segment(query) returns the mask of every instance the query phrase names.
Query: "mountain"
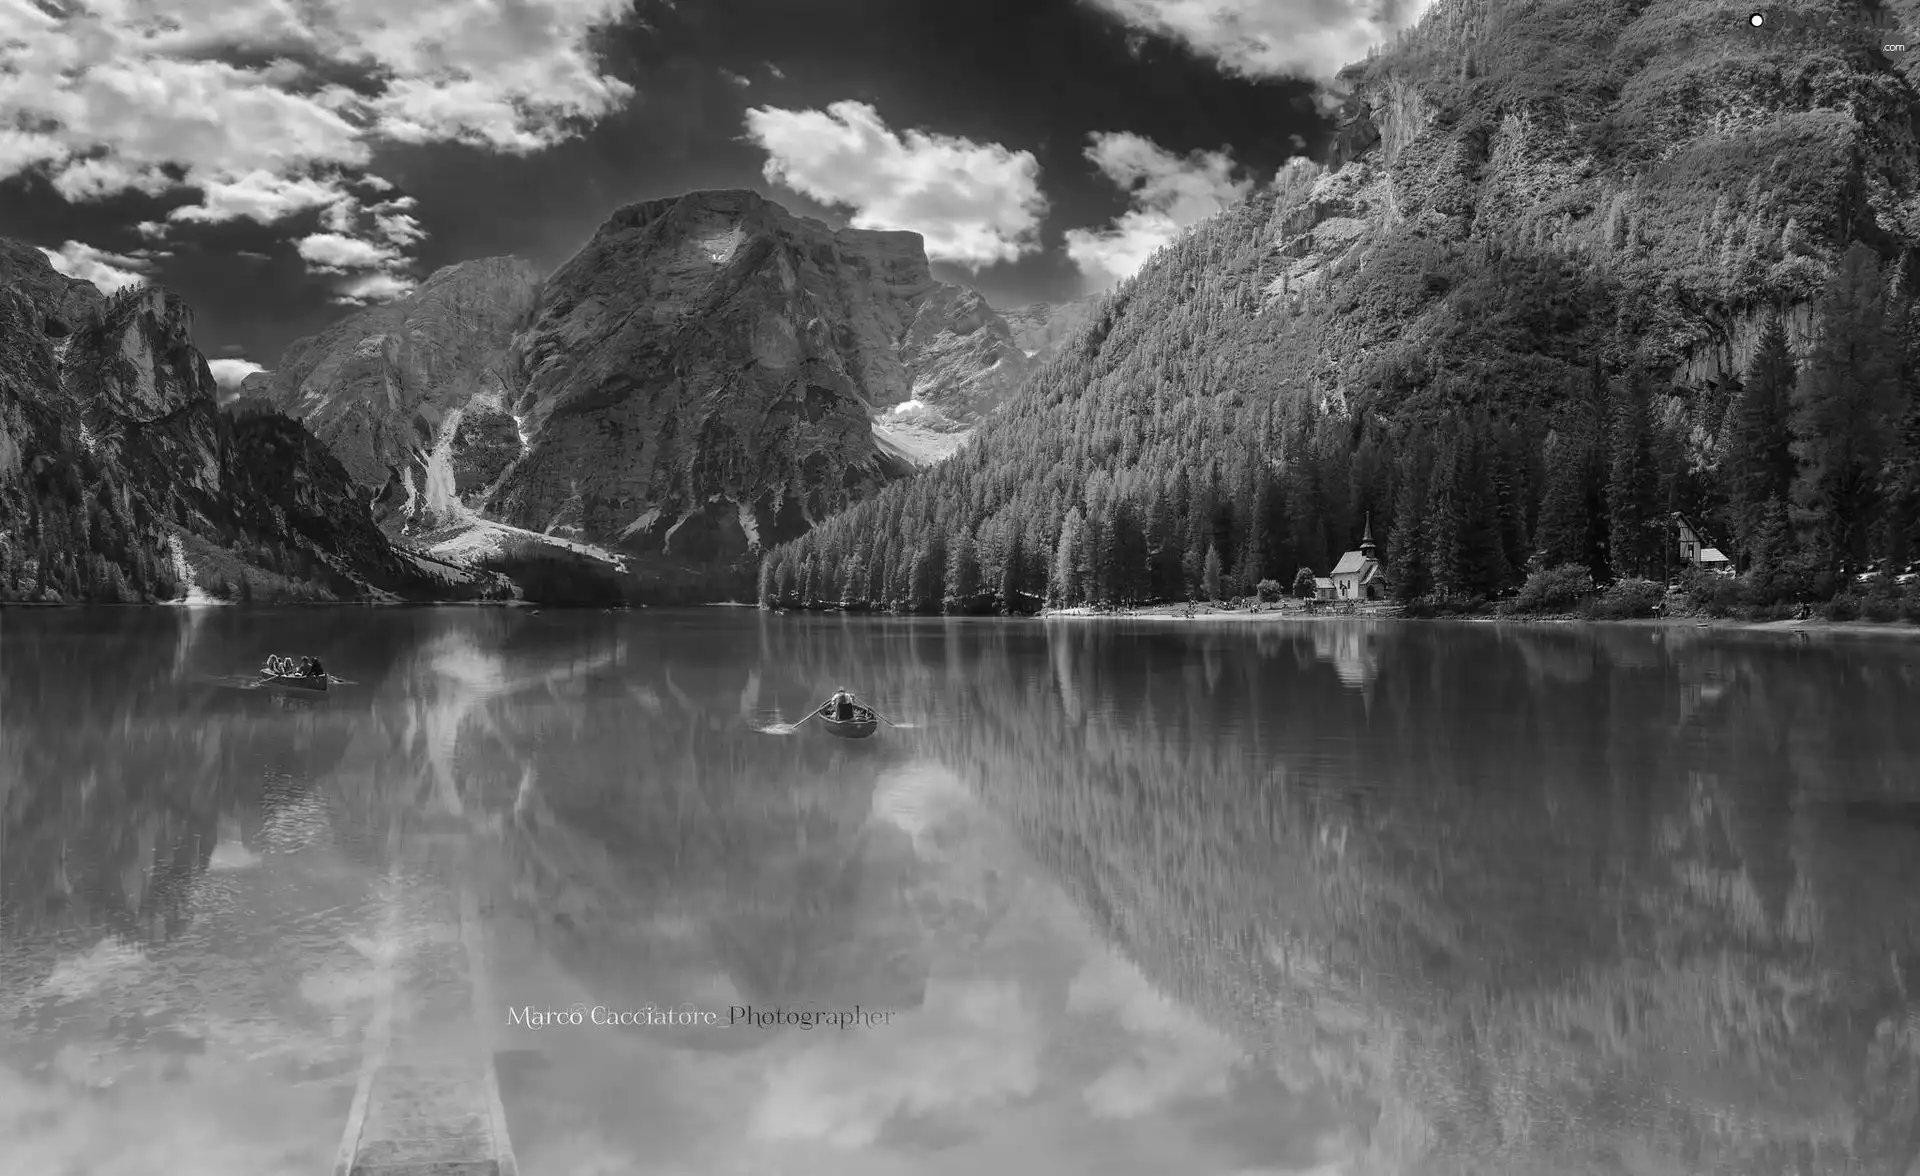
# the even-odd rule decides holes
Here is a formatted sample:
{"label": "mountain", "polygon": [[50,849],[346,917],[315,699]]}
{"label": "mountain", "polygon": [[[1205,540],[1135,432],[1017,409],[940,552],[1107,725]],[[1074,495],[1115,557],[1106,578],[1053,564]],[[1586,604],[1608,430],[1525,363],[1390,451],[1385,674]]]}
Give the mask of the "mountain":
{"label": "mountain", "polygon": [[740,589],[759,551],[957,448],[1025,379],[1032,363],[1004,320],[974,291],[934,281],[918,234],[828,228],[746,191],[707,191],[618,209],[578,254],[543,282],[525,262],[501,257],[442,269],[409,299],[363,311],[290,348],[270,380],[270,398],[321,436],[372,499],[383,524],[449,557],[486,560],[506,544],[559,543],[643,575]]}
{"label": "mountain", "polygon": [[768,601],[961,611],[1250,593],[1260,582],[1327,568],[1371,520],[1401,596],[1462,601],[1500,596],[1546,566],[1580,564],[1603,578],[1666,575],[1671,559],[1663,520],[1683,510],[1736,558],[1744,575],[1714,607],[1772,608],[1803,594],[1825,596],[1872,566],[1898,568],[1920,552],[1920,402],[1909,307],[1920,264],[1920,101],[1905,65],[1848,5],[1815,3],[1792,31],[1756,31],[1739,13],[1670,0],[1440,0],[1412,33],[1342,75],[1351,94],[1324,165],[1297,161],[1251,198],[1185,234],[1097,306],[1092,320],[953,461],[864,503],[773,555],[764,569]]}
{"label": "mountain", "polygon": [[1003,315],[1013,335],[1015,342],[1030,359],[1045,360],[1061,349],[1074,334],[1088,324],[1098,299],[1090,296],[1062,303],[1037,302]]}
{"label": "mountain", "polygon": [[205,359],[192,343],[192,312],[175,294],[155,286],[130,288],[106,299],[92,284],[64,277],[36,249],[0,239],[0,600],[128,602],[192,597],[204,587],[224,596],[309,599],[428,598],[479,591],[485,578],[418,560],[388,543],[337,461],[298,424],[256,405],[223,412]]}
{"label": "mountain", "polygon": [[[445,520],[453,494],[485,487],[502,463],[487,460],[500,446],[486,443],[504,426],[508,438],[514,433],[504,405],[512,385],[510,350],[515,330],[524,325],[539,297],[541,277],[531,265],[514,258],[490,258],[438,270],[408,299],[367,309],[317,335],[294,342],[272,374],[248,377],[327,445],[358,485],[372,489],[377,518],[430,526]],[[446,429],[447,415],[461,410],[466,428],[458,418]],[[449,449],[435,466],[436,446]]]}

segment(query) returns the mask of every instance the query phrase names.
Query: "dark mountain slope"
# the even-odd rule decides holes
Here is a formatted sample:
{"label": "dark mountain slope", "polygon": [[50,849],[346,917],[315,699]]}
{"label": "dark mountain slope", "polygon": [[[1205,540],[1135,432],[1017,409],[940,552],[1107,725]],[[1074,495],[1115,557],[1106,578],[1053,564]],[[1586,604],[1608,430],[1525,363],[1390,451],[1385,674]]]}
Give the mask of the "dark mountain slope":
{"label": "dark mountain slope", "polygon": [[[1737,553],[1756,598],[1825,589],[1878,560],[1903,562],[1920,536],[1920,428],[1915,430],[1907,310],[1920,231],[1919,95],[1849,8],[1812,6],[1855,26],[1760,36],[1736,12],[1687,3],[1443,3],[1410,36],[1346,74],[1354,93],[1327,167],[1296,163],[1244,204],[1193,230],[1107,299],[1087,333],[1049,364],[961,458],[863,504],[772,556],[763,572],[769,600],[965,610],[1222,594],[1329,565],[1371,515],[1402,595],[1487,596],[1512,588],[1531,567],[1579,562],[1604,575],[1662,574],[1670,547],[1661,520],[1686,510]],[[1765,360],[1782,373],[1749,396],[1743,376]],[[1770,428],[1791,446],[1755,446]]]}
{"label": "dark mountain slope", "polygon": [[388,544],[337,462],[294,421],[257,410],[241,419],[217,406],[215,383],[191,339],[192,313],[175,295],[156,287],[130,289],[104,299],[92,285],[60,276],[38,251],[0,241],[0,600],[124,602],[181,598],[197,584],[225,595],[323,599],[454,595],[478,590],[475,576],[434,571]]}

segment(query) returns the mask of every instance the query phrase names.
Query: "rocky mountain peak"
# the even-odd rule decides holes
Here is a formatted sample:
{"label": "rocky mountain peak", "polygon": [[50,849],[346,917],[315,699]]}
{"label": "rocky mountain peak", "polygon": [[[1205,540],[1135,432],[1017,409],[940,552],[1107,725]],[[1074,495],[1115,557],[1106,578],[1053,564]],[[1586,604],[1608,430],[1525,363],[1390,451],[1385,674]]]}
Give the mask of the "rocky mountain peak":
{"label": "rocky mountain peak", "polygon": [[99,289],[91,283],[59,273],[41,250],[10,239],[0,238],[0,288],[14,288],[36,306],[41,328],[48,337],[58,338],[67,336],[94,318],[105,300]]}
{"label": "rocky mountain peak", "polygon": [[518,259],[490,259],[439,271],[407,300],[362,311],[289,349],[270,381],[274,401],[308,422],[371,497],[385,526],[418,535],[449,559],[494,550],[501,535],[674,565],[744,576],[754,553],[910,469],[949,453],[1024,380],[1029,362],[1003,320],[977,292],[935,280],[919,233],[829,227],[748,190],[734,188],[638,202],[616,209],[576,254],[544,280]]}
{"label": "rocky mountain peak", "polygon": [[152,285],[125,289],[105,300],[93,321],[75,335],[67,360],[74,373],[67,383],[68,392],[83,406],[93,427],[104,430],[110,424],[150,424],[189,408],[215,406],[218,392],[205,360],[193,345],[193,312],[181,297],[167,288]]}

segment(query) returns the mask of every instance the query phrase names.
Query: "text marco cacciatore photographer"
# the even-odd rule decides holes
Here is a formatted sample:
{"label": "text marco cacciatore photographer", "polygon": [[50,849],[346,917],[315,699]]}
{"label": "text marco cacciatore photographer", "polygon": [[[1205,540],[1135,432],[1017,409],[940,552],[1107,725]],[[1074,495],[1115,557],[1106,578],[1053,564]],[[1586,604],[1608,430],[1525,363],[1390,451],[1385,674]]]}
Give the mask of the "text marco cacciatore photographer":
{"label": "text marco cacciatore photographer", "polygon": [[849,1009],[789,1008],[777,1006],[730,1006],[724,1014],[690,1005],[665,1008],[649,1005],[633,1009],[617,1009],[602,1005],[588,1006],[583,1003],[561,1009],[520,1006],[507,1009],[508,1024],[523,1028],[576,1027],[625,1028],[709,1026],[748,1026],[759,1028],[790,1026],[806,1029],[825,1027],[848,1029],[891,1024],[894,1010],[872,1010],[856,1005]]}

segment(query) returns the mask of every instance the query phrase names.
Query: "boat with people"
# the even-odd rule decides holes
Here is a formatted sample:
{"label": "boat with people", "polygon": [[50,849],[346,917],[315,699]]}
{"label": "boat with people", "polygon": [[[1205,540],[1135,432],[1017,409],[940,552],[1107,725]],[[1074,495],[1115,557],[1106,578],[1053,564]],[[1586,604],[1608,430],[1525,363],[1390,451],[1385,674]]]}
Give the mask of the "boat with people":
{"label": "boat with people", "polygon": [[843,688],[816,712],[829,734],[848,739],[860,739],[872,736],[878,728],[878,713],[861,703],[848,691]]}
{"label": "boat with people", "polygon": [[270,655],[263,669],[261,685],[282,686],[307,690],[326,691],[330,684],[330,676],[318,658],[309,656],[297,659],[280,655]]}

